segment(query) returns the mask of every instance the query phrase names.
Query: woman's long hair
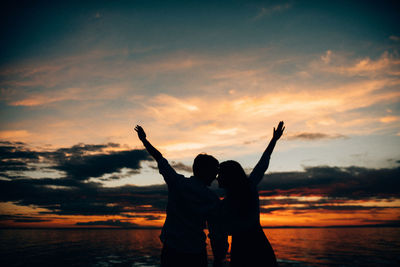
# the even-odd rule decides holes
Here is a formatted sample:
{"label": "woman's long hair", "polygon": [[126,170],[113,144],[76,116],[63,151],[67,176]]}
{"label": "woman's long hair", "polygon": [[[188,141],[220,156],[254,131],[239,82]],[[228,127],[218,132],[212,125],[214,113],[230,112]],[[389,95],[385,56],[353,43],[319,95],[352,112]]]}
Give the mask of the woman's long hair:
{"label": "woman's long hair", "polygon": [[251,203],[251,194],[250,190],[249,180],[244,170],[238,162],[231,160],[224,162],[220,163],[219,175],[218,178],[219,186],[227,190],[227,195],[234,207],[239,213],[244,214],[249,210]]}

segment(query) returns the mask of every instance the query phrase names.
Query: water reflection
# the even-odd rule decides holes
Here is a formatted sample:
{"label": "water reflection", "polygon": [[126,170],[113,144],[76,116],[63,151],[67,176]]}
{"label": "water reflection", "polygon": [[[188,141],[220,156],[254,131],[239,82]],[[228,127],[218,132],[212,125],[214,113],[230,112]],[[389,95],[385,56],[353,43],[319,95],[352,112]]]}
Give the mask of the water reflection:
{"label": "water reflection", "polygon": [[[104,229],[86,230],[81,229],[77,230],[0,230],[0,256],[3,266],[134,266],[158,266],[161,244],[158,237],[161,230],[110,230]],[[315,229],[264,229],[274,249],[279,262],[281,266],[395,266],[400,260],[400,228],[319,228]],[[210,246],[208,246],[209,259],[212,258]]]}
{"label": "water reflection", "polygon": [[400,259],[400,228],[317,228],[313,229],[263,229],[269,239],[275,251],[277,258],[286,261],[291,261],[309,266],[396,266]]}

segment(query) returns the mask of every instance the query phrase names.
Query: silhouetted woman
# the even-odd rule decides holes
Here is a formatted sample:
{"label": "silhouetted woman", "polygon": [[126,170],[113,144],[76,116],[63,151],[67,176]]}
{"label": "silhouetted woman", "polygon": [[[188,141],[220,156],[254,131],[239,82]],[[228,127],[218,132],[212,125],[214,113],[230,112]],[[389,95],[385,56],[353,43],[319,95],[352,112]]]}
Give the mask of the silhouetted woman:
{"label": "silhouetted woman", "polygon": [[282,120],[276,129],[274,128],[272,139],[256,166],[248,177],[239,163],[235,161],[226,161],[221,163],[218,180],[220,187],[225,189],[226,194],[223,203],[222,219],[229,235],[232,235],[231,254],[231,267],[239,267],[250,266],[254,267],[261,266],[277,266],[276,258],[273,250],[260,224],[260,219],[259,198],[257,186],[262,179],[268,167],[270,157],[277,141],[282,136],[284,129]]}

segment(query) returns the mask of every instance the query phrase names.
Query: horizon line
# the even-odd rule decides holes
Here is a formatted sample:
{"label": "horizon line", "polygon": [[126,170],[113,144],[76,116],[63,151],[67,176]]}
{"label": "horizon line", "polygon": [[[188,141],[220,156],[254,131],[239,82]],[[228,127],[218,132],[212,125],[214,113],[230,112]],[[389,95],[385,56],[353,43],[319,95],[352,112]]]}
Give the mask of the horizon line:
{"label": "horizon line", "polygon": [[[92,230],[151,230],[162,229],[162,227],[153,227],[149,226],[149,227],[144,226],[142,227],[0,227],[0,230],[11,230],[15,229],[16,230],[20,229],[33,230]],[[358,225],[344,225],[322,226],[262,226],[263,229],[298,229],[305,228],[303,229],[312,228],[377,228],[400,227],[400,223],[396,223],[392,224],[380,224]]]}

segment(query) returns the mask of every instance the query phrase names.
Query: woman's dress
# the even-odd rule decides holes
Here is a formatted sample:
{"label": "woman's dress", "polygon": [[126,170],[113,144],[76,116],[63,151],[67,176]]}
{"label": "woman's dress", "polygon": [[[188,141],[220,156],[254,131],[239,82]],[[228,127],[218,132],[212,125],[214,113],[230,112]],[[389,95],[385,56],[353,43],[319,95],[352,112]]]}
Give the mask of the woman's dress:
{"label": "woman's dress", "polygon": [[[256,166],[249,178],[248,188],[241,188],[239,192],[230,194],[228,193],[222,202],[223,212],[223,219],[229,235],[232,235],[231,252],[231,267],[268,267],[277,266],[276,258],[273,249],[264,233],[260,223],[259,197],[257,187],[263,176],[266,169],[266,166]],[[241,208],[237,207],[243,204],[243,191],[248,190],[248,201],[245,201],[245,206]]]}
{"label": "woman's dress", "polygon": [[239,267],[250,266],[254,267],[261,266],[265,267],[268,266],[277,266],[276,258],[273,250],[271,246],[260,225],[240,234],[236,234],[232,235],[231,254],[231,267]]}

